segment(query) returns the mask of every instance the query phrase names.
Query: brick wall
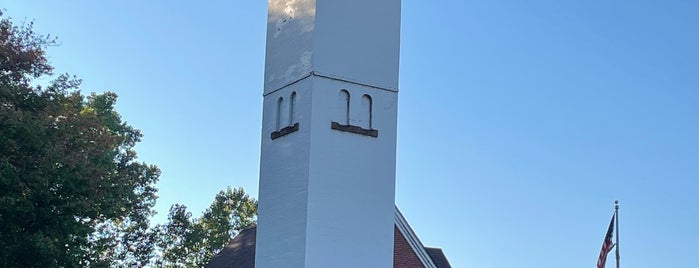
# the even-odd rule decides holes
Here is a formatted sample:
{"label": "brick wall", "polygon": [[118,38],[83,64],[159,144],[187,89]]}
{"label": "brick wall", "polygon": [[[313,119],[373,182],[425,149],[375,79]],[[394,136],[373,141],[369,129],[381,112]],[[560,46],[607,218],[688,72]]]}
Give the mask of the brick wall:
{"label": "brick wall", "polygon": [[401,232],[400,232],[396,226],[394,229],[394,268],[425,268]]}

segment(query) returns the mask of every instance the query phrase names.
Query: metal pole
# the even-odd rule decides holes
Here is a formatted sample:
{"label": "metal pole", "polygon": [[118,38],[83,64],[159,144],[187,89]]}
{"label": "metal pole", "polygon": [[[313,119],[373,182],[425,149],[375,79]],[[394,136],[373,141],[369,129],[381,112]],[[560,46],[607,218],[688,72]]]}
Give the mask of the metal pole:
{"label": "metal pole", "polygon": [[616,268],[620,268],[620,262],[619,243],[619,201],[617,200],[615,200],[615,207],[616,227]]}

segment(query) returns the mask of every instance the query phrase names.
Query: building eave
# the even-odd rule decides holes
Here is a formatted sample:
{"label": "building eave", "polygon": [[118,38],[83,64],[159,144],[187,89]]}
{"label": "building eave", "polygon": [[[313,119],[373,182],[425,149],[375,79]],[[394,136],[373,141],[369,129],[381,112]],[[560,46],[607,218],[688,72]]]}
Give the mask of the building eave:
{"label": "building eave", "polygon": [[406,239],[411,247],[422,263],[425,268],[438,268],[429,255],[426,250],[424,246],[416,234],[412,229],[396,205],[394,214],[395,220],[395,224]]}

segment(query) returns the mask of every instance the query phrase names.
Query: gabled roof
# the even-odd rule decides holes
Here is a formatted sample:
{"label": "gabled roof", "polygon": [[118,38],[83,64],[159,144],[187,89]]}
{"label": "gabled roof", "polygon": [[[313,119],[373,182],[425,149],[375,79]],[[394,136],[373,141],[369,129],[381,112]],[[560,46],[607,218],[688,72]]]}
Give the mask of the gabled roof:
{"label": "gabled roof", "polygon": [[[450,264],[441,249],[424,247],[396,207],[395,214],[394,243],[394,268],[451,268]],[[242,231],[219,253],[204,267],[208,268],[254,268],[255,256],[256,227],[252,227]]]}
{"label": "gabled roof", "polygon": [[[394,212],[394,220],[396,228],[400,231],[401,235],[405,238],[411,247],[413,252],[419,259],[421,263],[423,268],[443,268],[436,265],[426,250],[424,246],[410,226],[396,205]],[[396,246],[396,240],[394,237],[394,251]]]}

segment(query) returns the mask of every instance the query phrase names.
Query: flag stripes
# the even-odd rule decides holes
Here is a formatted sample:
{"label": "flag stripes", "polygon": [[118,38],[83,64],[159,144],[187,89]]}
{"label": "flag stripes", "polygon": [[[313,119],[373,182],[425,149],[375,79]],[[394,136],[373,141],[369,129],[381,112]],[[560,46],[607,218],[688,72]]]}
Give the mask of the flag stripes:
{"label": "flag stripes", "polygon": [[608,230],[605,236],[604,241],[602,246],[597,264],[597,268],[605,268],[606,261],[608,253],[613,249],[614,245],[612,240],[613,236],[613,229],[615,220],[615,216],[614,214],[609,225]]}

